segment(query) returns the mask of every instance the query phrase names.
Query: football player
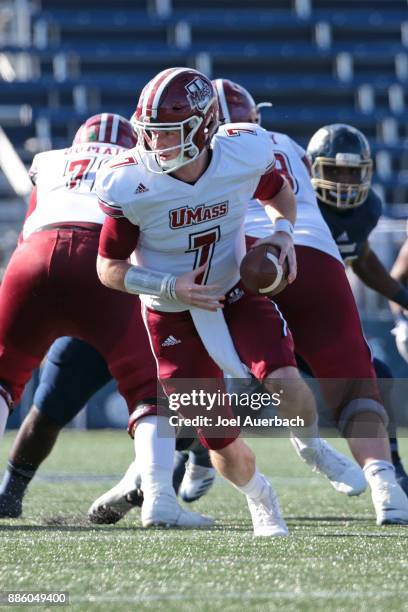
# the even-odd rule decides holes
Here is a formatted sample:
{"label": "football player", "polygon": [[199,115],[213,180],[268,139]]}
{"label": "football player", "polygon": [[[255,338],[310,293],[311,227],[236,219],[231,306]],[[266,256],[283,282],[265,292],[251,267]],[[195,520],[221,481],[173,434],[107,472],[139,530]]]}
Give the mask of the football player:
{"label": "football player", "polygon": [[[172,466],[174,450],[174,428],[170,427],[167,416],[158,416],[157,371],[141,315],[139,299],[135,296],[112,291],[101,284],[96,273],[96,260],[100,233],[104,217],[94,191],[96,171],[108,161],[117,159],[136,145],[136,134],[130,122],[117,114],[104,113],[89,118],[78,130],[71,147],[41,153],[35,156],[30,172],[34,187],[20,242],[8,264],[0,290],[0,405],[3,427],[6,414],[19,399],[26,383],[53,341],[60,336],[69,335],[85,340],[102,355],[128,405],[130,430],[143,429],[151,462]],[[33,407],[24,424],[22,437],[13,450],[9,474],[30,477],[33,470],[49,451],[64,421],[63,415],[58,423],[51,414]],[[141,521],[146,528],[157,523],[181,526],[208,526],[213,521],[196,513],[187,512],[178,506],[174,492],[160,508],[146,507]],[[156,430],[158,421],[167,433],[166,441],[157,440]],[[24,433],[37,432],[28,445]],[[39,441],[48,440],[42,450]]]}
{"label": "football player", "polygon": [[[306,152],[286,135],[278,132],[271,132],[270,136],[278,167],[291,183],[297,199],[298,213],[294,234],[299,270],[297,280],[274,298],[292,330],[297,353],[304,359],[320,382],[323,394],[348,442],[355,457],[363,468],[371,489],[378,524],[408,522],[408,501],[395,479],[385,427],[388,419],[378,393],[370,351],[363,335],[355,303],[339,253],[330,232],[319,211],[309,176]],[[249,93],[239,85],[220,78],[216,84],[225,121],[238,120],[260,121],[259,111]],[[270,233],[270,222],[257,202],[253,200],[250,204],[245,227],[247,236],[258,238]],[[377,436],[369,438],[370,430]],[[394,298],[400,287],[395,287]]]}
{"label": "football player", "polygon": [[[349,264],[360,280],[367,286],[391,301],[394,311],[402,312],[408,308],[408,290],[404,285],[404,276],[398,277],[400,263],[396,263],[394,273],[389,273],[370,246],[369,237],[379,220],[382,213],[382,201],[371,187],[372,173],[372,161],[369,143],[362,132],[347,124],[332,124],[320,128],[312,137],[307,147],[307,153],[311,163],[312,182],[320,210],[334,238],[345,263]],[[408,478],[399,456],[397,438],[394,430],[390,442],[393,462],[396,472],[397,480],[408,495]],[[383,385],[387,389],[387,379],[392,379],[390,368],[383,362],[376,358],[375,362],[377,377],[383,380]],[[402,250],[400,262],[405,255]],[[402,313],[400,320],[406,317]]]}
{"label": "football player", "polygon": [[[284,416],[302,416],[306,427],[291,431],[296,443],[308,454],[311,464],[325,472],[336,488],[349,490],[358,478],[359,493],[365,486],[358,467],[318,438],[316,409],[313,398],[296,367],[291,336],[272,301],[248,294],[240,284],[238,262],[245,252],[242,228],[247,202],[252,196],[259,198],[275,223],[273,234],[260,241],[279,246],[281,261],[288,257],[290,283],[297,277],[292,235],[296,212],[293,193],[287,181],[274,169],[275,161],[269,135],[263,129],[251,124],[228,125],[218,130],[218,105],[216,93],[210,80],[198,71],[186,68],[168,68],[157,75],[143,89],[133,119],[138,135],[138,148],[98,171],[96,188],[102,208],[107,214],[101,234],[98,259],[98,276],[107,287],[141,295],[145,321],[159,369],[159,377],[169,396],[176,392],[178,379],[209,379],[210,389],[224,389],[222,371],[245,378],[249,369],[273,393],[278,379],[290,380],[287,400],[282,408]],[[214,468],[246,495],[256,535],[286,535],[287,529],[271,486],[256,469],[254,455],[239,436],[239,428],[234,424],[231,407],[217,405],[217,416],[225,418],[229,426],[218,432],[205,423],[197,428],[199,438],[209,450]],[[167,486],[142,464],[141,480],[145,504],[154,505],[157,494]],[[143,449],[144,441],[138,437],[138,427],[135,433],[136,447]],[[126,261],[134,250],[136,266]]]}

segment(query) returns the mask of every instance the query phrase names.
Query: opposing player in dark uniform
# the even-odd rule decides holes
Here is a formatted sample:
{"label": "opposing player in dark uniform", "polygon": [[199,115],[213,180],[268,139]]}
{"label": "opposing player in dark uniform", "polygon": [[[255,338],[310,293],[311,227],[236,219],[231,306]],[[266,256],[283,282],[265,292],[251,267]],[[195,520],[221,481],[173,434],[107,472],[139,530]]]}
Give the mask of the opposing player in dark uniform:
{"label": "opposing player in dark uniform", "polygon": [[[403,309],[408,309],[408,290],[396,279],[391,276],[370,246],[369,237],[381,217],[383,207],[381,199],[371,188],[372,162],[369,144],[364,135],[352,126],[344,124],[333,124],[320,128],[312,137],[306,149],[311,162],[312,183],[316,192],[318,205],[346,264],[350,264],[354,272],[365,285],[382,295]],[[397,481],[408,495],[408,477],[401,462],[395,431],[393,431],[390,440],[393,463],[396,471]],[[389,386],[384,379],[392,379],[391,369],[382,361],[375,358],[374,363],[377,376],[386,390]]]}

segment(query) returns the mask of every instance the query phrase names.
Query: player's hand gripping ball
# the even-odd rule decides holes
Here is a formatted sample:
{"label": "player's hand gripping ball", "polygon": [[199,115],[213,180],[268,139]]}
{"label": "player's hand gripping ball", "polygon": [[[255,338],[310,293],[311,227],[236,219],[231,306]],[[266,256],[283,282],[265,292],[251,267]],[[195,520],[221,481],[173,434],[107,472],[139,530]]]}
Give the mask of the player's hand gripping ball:
{"label": "player's hand gripping ball", "polygon": [[288,263],[286,258],[282,266],[279,263],[279,249],[271,244],[262,244],[249,250],[242,260],[240,268],[241,279],[246,288],[252,293],[270,297],[279,293],[287,286],[288,282],[287,278],[289,271]]}

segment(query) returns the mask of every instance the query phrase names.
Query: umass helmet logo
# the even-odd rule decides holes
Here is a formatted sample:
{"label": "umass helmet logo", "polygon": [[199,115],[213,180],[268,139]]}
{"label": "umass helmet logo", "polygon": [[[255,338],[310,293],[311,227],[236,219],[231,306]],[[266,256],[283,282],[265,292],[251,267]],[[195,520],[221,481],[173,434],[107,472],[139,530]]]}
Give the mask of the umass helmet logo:
{"label": "umass helmet logo", "polygon": [[208,83],[204,81],[201,77],[195,77],[192,81],[188,83],[185,87],[188,93],[187,98],[192,109],[196,108],[201,111],[205,109],[211,100],[212,96],[212,90]]}

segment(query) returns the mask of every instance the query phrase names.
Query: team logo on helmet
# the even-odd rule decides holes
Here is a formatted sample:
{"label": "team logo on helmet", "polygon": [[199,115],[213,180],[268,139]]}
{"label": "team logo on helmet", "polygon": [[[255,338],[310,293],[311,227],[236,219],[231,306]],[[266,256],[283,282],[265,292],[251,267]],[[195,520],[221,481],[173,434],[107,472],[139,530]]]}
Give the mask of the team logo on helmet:
{"label": "team logo on helmet", "polygon": [[201,77],[196,77],[191,81],[185,85],[185,88],[188,93],[187,98],[192,109],[197,109],[203,111],[207,106],[213,97],[213,93],[211,88],[208,83],[204,81]]}

